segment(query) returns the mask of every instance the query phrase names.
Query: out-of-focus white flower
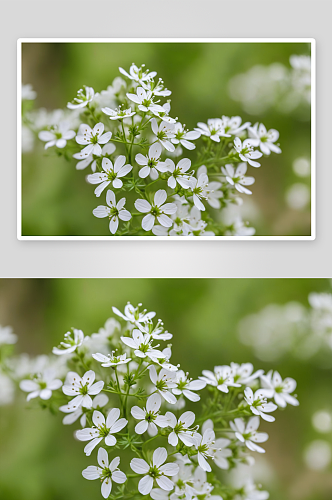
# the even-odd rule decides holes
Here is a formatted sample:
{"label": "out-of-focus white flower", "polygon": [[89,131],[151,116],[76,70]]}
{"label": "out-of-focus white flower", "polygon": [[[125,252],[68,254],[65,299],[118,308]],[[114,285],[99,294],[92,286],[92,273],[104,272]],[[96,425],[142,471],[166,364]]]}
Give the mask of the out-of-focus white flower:
{"label": "out-of-focus white flower", "polygon": [[74,138],[76,134],[74,130],[70,130],[70,123],[63,121],[65,122],[60,122],[59,126],[54,126],[52,130],[47,130],[49,131],[44,130],[39,132],[38,136],[40,140],[46,142],[44,149],[46,150],[50,147],[55,146],[61,149],[67,145],[67,141]]}
{"label": "out-of-focus white flower", "polygon": [[10,404],[14,401],[15,391],[15,386],[11,379],[6,375],[4,373],[0,372],[0,406],[2,406]]}
{"label": "out-of-focus white flower", "polygon": [[3,327],[0,324],[0,346],[6,344],[15,344],[17,341],[17,335],[13,333],[13,329],[9,326]]}
{"label": "out-of-focus white flower", "polygon": [[105,355],[101,353],[96,353],[91,355],[97,361],[101,363],[101,366],[106,367],[118,366],[124,364],[126,364],[131,361],[131,358],[127,358],[127,357],[126,353],[121,355],[115,355],[115,351],[113,351],[112,354]]}
{"label": "out-of-focus white flower", "polygon": [[111,492],[112,488],[112,481],[118,484],[121,484],[125,482],[127,478],[125,474],[118,469],[120,462],[120,457],[115,458],[109,463],[107,451],[103,448],[99,448],[97,458],[99,466],[89,466],[81,472],[85,479],[92,480],[98,479],[101,480],[101,491],[103,498],[108,499]]}
{"label": "out-of-focus white flower", "polygon": [[47,369],[43,373],[38,375],[34,378],[29,380],[22,380],[19,385],[21,390],[29,393],[27,397],[27,402],[34,398],[39,397],[44,400],[50,399],[52,395],[52,391],[59,389],[62,385],[62,381],[60,379],[56,379],[56,372],[52,369]]}
{"label": "out-of-focus white flower", "polygon": [[303,157],[300,157],[295,159],[292,166],[294,173],[300,177],[306,177],[310,175],[311,171],[311,166],[310,162],[307,158]]}
{"label": "out-of-focus white flower", "polygon": [[312,424],[316,431],[320,432],[321,433],[327,433],[331,432],[332,428],[332,414],[328,411],[324,410],[320,410],[320,411],[315,412],[312,417]]}
{"label": "out-of-focus white flower", "polygon": [[27,85],[22,85],[22,95],[21,93],[22,100],[34,100],[37,96],[37,95],[36,91],[34,91],[31,84],[25,84]]}
{"label": "out-of-focus white flower", "polygon": [[330,465],[332,456],[331,450],[331,446],[329,442],[322,440],[315,440],[310,443],[306,448],[304,454],[304,459],[306,464],[309,469],[314,470],[324,470]]}
{"label": "out-of-focus white flower", "polygon": [[309,204],[310,200],[310,188],[306,184],[302,183],[295,183],[289,187],[286,192],[286,200],[287,204],[291,209],[298,210],[302,210]]}

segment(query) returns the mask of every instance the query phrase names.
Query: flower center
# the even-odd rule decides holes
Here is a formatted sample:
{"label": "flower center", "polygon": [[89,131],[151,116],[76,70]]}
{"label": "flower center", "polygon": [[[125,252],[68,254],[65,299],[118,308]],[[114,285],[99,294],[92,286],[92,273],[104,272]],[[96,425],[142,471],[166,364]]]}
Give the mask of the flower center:
{"label": "flower center", "polygon": [[94,135],[96,136],[92,136],[90,139],[90,142],[93,144],[97,144],[98,142],[98,135]]}
{"label": "flower center", "polygon": [[146,107],[148,108],[151,104],[151,100],[148,99],[144,99],[141,104]]}
{"label": "flower center", "polygon": [[81,389],[80,387],[79,392],[83,395],[87,395],[88,393],[88,388],[87,384],[83,386],[81,386]]}
{"label": "flower center", "polygon": [[154,421],[156,419],[156,415],[152,412],[148,412],[145,416],[145,420],[150,423]]}
{"label": "flower center", "polygon": [[146,353],[149,349],[150,348],[149,344],[146,344],[142,343],[141,345],[140,343],[139,349],[141,352]]}
{"label": "flower center", "polygon": [[149,470],[149,473],[148,473],[151,477],[155,479],[156,478],[160,477],[162,475],[159,470],[156,466],[151,466]]}
{"label": "flower center", "polygon": [[42,390],[47,388],[47,384],[45,382],[41,381],[38,382],[38,383],[40,387],[41,391]]}
{"label": "flower center", "polygon": [[109,171],[107,175],[108,175],[108,180],[112,181],[116,179],[117,178],[117,174],[113,171]]}
{"label": "flower center", "polygon": [[109,432],[109,430],[106,426],[105,424],[100,424],[102,425],[98,426],[99,433],[100,437],[101,437],[105,438],[104,437],[108,436]]}
{"label": "flower center", "polygon": [[158,162],[159,161],[154,158],[150,158],[148,161],[148,165],[150,168],[154,168],[158,163]]}
{"label": "flower center", "polygon": [[160,211],[158,207],[152,207],[151,211],[150,212],[152,215],[156,217],[156,216],[160,215],[161,212]]}

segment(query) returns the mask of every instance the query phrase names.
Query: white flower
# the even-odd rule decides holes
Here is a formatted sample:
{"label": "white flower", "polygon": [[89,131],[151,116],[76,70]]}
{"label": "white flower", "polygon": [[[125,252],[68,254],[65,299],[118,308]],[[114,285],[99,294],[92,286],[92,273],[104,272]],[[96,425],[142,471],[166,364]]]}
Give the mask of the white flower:
{"label": "white flower", "polygon": [[126,426],[128,422],[125,418],[120,418],[120,410],[117,408],[113,408],[109,413],[106,419],[100,411],[93,411],[92,420],[95,427],[82,429],[77,431],[76,434],[77,439],[81,441],[91,441],[85,446],[84,451],[87,457],[89,456],[95,447],[105,438],[105,446],[114,446],[117,441],[113,434],[118,432]]}
{"label": "white flower", "polygon": [[68,404],[67,406],[76,410],[80,406],[87,408],[92,408],[92,402],[91,395],[96,395],[100,393],[104,385],[104,381],[99,381],[94,384],[95,376],[95,371],[89,370],[84,374],[82,378],[75,372],[68,372],[65,382],[62,388],[64,394],[68,396],[75,396]]}
{"label": "white flower", "polygon": [[193,150],[196,146],[191,142],[190,141],[198,139],[201,135],[201,132],[196,129],[197,130],[191,131],[187,131],[181,123],[176,123],[174,127],[174,138],[170,139],[172,143],[177,145],[180,144],[184,147],[189,150]]}
{"label": "white flower", "polygon": [[0,346],[6,344],[15,344],[17,341],[17,335],[15,335],[12,331],[12,327],[9,326],[5,327],[0,326]]}
{"label": "white flower", "polygon": [[97,172],[93,174],[88,175],[87,179],[89,183],[94,184],[99,184],[94,192],[97,197],[99,197],[104,189],[111,183],[113,187],[118,189],[122,187],[123,183],[120,178],[125,176],[131,171],[133,167],[129,164],[125,165],[126,159],[125,155],[121,155],[116,158],[114,165],[110,159],[106,158],[102,158],[102,166],[103,172]]}
{"label": "white flower", "polygon": [[225,365],[223,366],[218,366],[214,367],[214,372],[207,370],[203,370],[202,375],[204,376],[200,376],[199,379],[205,381],[209,385],[216,387],[220,392],[228,393],[229,391],[228,387],[240,387],[242,384],[235,383],[233,377],[231,368]]}
{"label": "white flower", "polygon": [[196,441],[196,446],[198,453],[198,462],[200,467],[205,471],[209,472],[211,471],[211,467],[207,461],[207,458],[213,458],[212,448],[215,443],[215,434],[212,428],[208,428],[204,431],[203,436],[197,433],[197,436],[199,436],[199,440]]}
{"label": "white flower", "polygon": [[113,110],[108,107],[102,108],[101,111],[107,115],[108,115],[111,120],[120,120],[126,118],[128,118],[136,114],[135,112],[132,112],[130,106],[128,109],[122,110],[120,105],[118,109]]}
{"label": "white flower", "polygon": [[153,81],[155,80],[150,79],[145,82],[141,82],[142,87],[147,91],[151,91],[154,95],[159,96],[165,97],[170,96],[172,92],[166,88],[164,87],[164,83],[162,79],[159,79],[158,82]]}
{"label": "white flower", "polygon": [[[209,453],[213,458],[215,464],[221,469],[225,470],[229,469],[229,461],[226,459],[232,455],[232,451],[226,447],[232,442],[226,438],[217,438],[214,443],[209,449]],[[202,431],[203,435],[207,429],[213,429],[213,422],[210,418],[203,423],[202,427]]]}
{"label": "white flower", "polygon": [[135,208],[140,212],[148,214],[142,219],[142,228],[146,231],[150,231],[154,225],[157,219],[159,224],[165,227],[171,227],[173,223],[171,219],[167,216],[175,213],[177,209],[176,205],[173,203],[165,203],[167,198],[167,194],[165,190],[158,190],[154,196],[154,203],[152,206],[148,201],[141,199],[137,199],[135,202]]}
{"label": "white flower", "polygon": [[81,145],[87,146],[81,150],[81,153],[85,153],[86,155],[93,154],[97,156],[101,156],[102,152],[101,144],[105,144],[109,142],[112,136],[112,132],[108,132],[104,133],[104,124],[100,122],[101,123],[96,124],[92,130],[89,125],[85,124],[80,125],[78,133],[76,137],[76,142]]}
{"label": "white flower", "polygon": [[[93,153],[89,153],[83,152],[81,150],[81,152],[73,154],[73,158],[80,160],[76,165],[76,170],[80,170],[84,169],[91,164],[91,169],[94,173],[96,170],[96,165],[97,167],[96,158],[94,161]],[[103,146],[102,151],[102,155],[107,155],[105,154],[111,155],[116,149],[115,145],[112,143],[108,143]]]}
{"label": "white flower", "polygon": [[157,107],[152,109],[153,114],[154,114],[166,122],[175,124],[177,120],[178,119],[174,119],[169,116],[170,108],[170,104],[171,103],[167,102],[160,107],[160,106]]}
{"label": "white flower", "polygon": [[133,417],[137,420],[142,420],[135,427],[135,432],[138,434],[142,434],[147,431],[150,436],[155,436],[158,432],[157,425],[163,428],[168,426],[168,419],[164,416],[160,415],[159,412],[161,404],[161,400],[160,395],[156,393],[148,397],[146,404],[146,408],[141,408],[137,406],[133,406],[131,409],[131,413]]}
{"label": "white flower", "polygon": [[163,121],[162,120],[158,127],[157,121],[154,117],[151,121],[151,125],[152,131],[156,138],[165,149],[171,152],[175,151],[175,146],[169,141],[174,138],[174,124]]}
{"label": "white flower", "polygon": [[106,367],[118,366],[124,364],[126,364],[131,361],[131,358],[127,358],[127,357],[126,353],[118,356],[114,354],[116,352],[114,351],[110,354],[105,355],[101,353],[96,353],[91,356],[96,360],[101,363],[101,366]]}
{"label": "white flower", "polygon": [[85,479],[91,480],[100,479],[102,483],[101,487],[101,491],[103,498],[108,499],[111,492],[112,488],[112,481],[118,484],[121,484],[125,482],[127,478],[125,474],[121,471],[118,468],[120,461],[120,457],[115,457],[109,465],[108,454],[104,448],[100,448],[98,451],[98,455],[97,458],[99,466],[89,466],[81,472]]}
{"label": "white flower", "polygon": [[231,361],[230,368],[231,366],[232,375],[234,382],[239,383],[243,385],[249,385],[253,381],[262,375],[264,371],[260,369],[253,373],[254,368],[251,363],[244,363],[240,365]]}
{"label": "white flower", "polygon": [[256,123],[253,127],[249,127],[248,132],[249,130],[249,137],[251,142],[253,146],[257,147],[259,146],[262,153],[269,156],[271,152],[278,153],[278,154],[282,152],[279,146],[274,143],[278,140],[279,136],[279,132],[274,129],[270,129],[268,132],[263,124]]}
{"label": "white flower", "polygon": [[237,135],[250,126],[250,122],[246,122],[241,125],[242,120],[240,116],[228,117],[223,115],[222,117],[222,121],[224,130],[227,135],[227,137],[231,137],[231,135]]}
{"label": "white flower", "polygon": [[228,183],[235,187],[238,192],[246,194],[252,194],[252,192],[244,186],[252,185],[255,181],[254,177],[244,177],[247,170],[247,164],[244,162],[239,164],[235,170],[233,165],[229,164],[226,164],[225,167],[221,167],[221,171],[225,176]]}
{"label": "white flower", "polygon": [[[65,425],[70,425],[80,418],[80,423],[82,427],[86,427],[86,416],[85,409],[81,406],[76,409],[71,406],[67,404],[60,407],[59,406],[59,410],[68,414],[63,418],[62,423]],[[100,409],[104,407],[108,403],[109,399],[105,394],[99,394],[93,399],[92,406],[93,409]]]}
{"label": "white flower", "polygon": [[260,375],[263,390],[265,395],[270,398],[274,398],[275,403],[280,407],[286,407],[287,403],[297,407],[299,404],[298,400],[290,394],[295,390],[296,386],[296,381],[291,378],[287,378],[283,381],[280,375],[276,370],[273,374],[272,370],[265,375]]}
{"label": "white flower", "polygon": [[176,374],[176,387],[172,391],[176,396],[180,396],[182,394],[191,401],[196,402],[200,400],[200,396],[193,391],[201,390],[206,386],[206,382],[202,380],[194,380],[190,379],[188,373],[185,374],[183,370],[178,370]]}
{"label": "white flower", "polygon": [[19,385],[21,390],[29,393],[27,397],[27,402],[34,398],[39,397],[44,400],[50,399],[52,395],[52,391],[59,389],[62,385],[62,381],[60,379],[56,379],[56,374],[55,370],[51,369],[46,369],[43,374],[37,375],[34,379],[30,380],[22,380]]}
{"label": "white flower", "polygon": [[57,355],[69,354],[75,351],[79,347],[83,344],[85,338],[82,330],[78,330],[74,328],[72,332],[68,331],[64,336],[64,341],[59,343],[61,347],[53,347],[52,352]]}
{"label": "white flower", "polygon": [[175,404],[177,400],[175,396],[169,390],[176,388],[176,376],[175,372],[172,372],[163,368],[160,371],[157,375],[156,369],[153,365],[149,365],[149,372],[151,381],[154,385],[156,389],[159,393],[167,402],[171,404]]}
{"label": "white flower", "polygon": [[129,99],[138,105],[138,109],[146,113],[149,112],[156,113],[165,111],[163,107],[153,102],[153,95],[152,91],[147,91],[142,87],[138,87],[135,94],[127,93],[128,100]]}
{"label": "white flower", "polygon": [[[204,187],[204,197],[205,195],[207,201],[210,206],[216,209],[220,209],[221,205],[219,199],[223,197],[224,196],[222,191],[219,191],[219,189],[222,185],[221,182],[213,181],[212,182],[208,182],[207,186]],[[197,171],[197,177],[199,178],[201,174],[206,174],[207,176],[207,169],[205,165],[202,165]]]}
{"label": "white flower", "polygon": [[73,101],[68,103],[67,106],[69,109],[73,109],[82,108],[86,106],[93,100],[95,93],[93,88],[92,87],[84,86],[84,90],[82,89],[78,90],[77,95],[77,97],[73,99]]}
{"label": "white flower", "polygon": [[271,402],[267,403],[267,400],[263,389],[256,390],[255,395],[250,387],[246,387],[244,392],[245,396],[244,398],[250,407],[253,414],[259,416],[264,420],[270,422],[275,421],[275,417],[269,415],[264,414],[269,413],[277,409],[277,405]]}
{"label": "white flower", "polygon": [[168,435],[168,443],[173,446],[177,446],[179,439],[183,442],[185,446],[189,446],[190,447],[195,445],[197,440],[197,433],[195,429],[190,429],[194,422],[195,418],[195,414],[191,411],[187,411],[181,415],[178,420],[172,412],[166,412],[165,417],[167,417],[168,422],[168,426],[172,428],[172,432]]}
{"label": "white flower", "polygon": [[121,73],[128,78],[134,81],[139,82],[148,81],[155,77],[158,74],[155,71],[149,72],[149,70],[144,70],[145,65],[143,64],[139,69],[133,62],[129,70],[129,73],[122,68],[120,66],[119,69],[120,73]]}
{"label": "white flower", "polygon": [[147,156],[145,156],[140,153],[136,155],[135,159],[137,163],[144,167],[139,170],[139,176],[142,178],[146,178],[150,174],[153,179],[158,178],[158,171],[163,172],[167,170],[164,162],[160,162],[160,156],[162,151],[162,147],[159,143],[155,143],[150,146],[149,151]]}
{"label": "white flower", "polygon": [[64,121],[60,122],[58,126],[54,126],[52,130],[48,131],[44,130],[39,132],[38,136],[40,140],[46,142],[44,149],[46,150],[50,147],[55,146],[62,149],[66,146],[68,140],[73,139],[76,134],[74,130],[70,130],[70,123]]}
{"label": "white flower", "polygon": [[[188,464],[183,462],[179,457],[177,460],[179,467],[179,471],[177,475],[173,478],[175,485],[174,491],[171,493],[170,500],[178,500],[182,499],[187,500],[191,500],[199,492],[193,488],[193,482],[194,479],[193,474],[193,468],[191,463]],[[155,500],[163,500],[161,496],[162,490],[158,489],[151,490],[150,496]],[[184,456],[180,455],[183,460]]]}
{"label": "white flower", "polygon": [[126,202],[126,198],[121,198],[117,204],[116,199],[114,192],[108,189],[106,196],[106,202],[108,206],[100,205],[93,210],[93,215],[100,218],[108,217],[110,220],[109,225],[110,233],[115,234],[118,228],[119,223],[119,219],[124,221],[128,221],[131,219],[131,215],[129,211],[123,208]]}
{"label": "white flower", "polygon": [[198,128],[195,128],[195,131],[199,132],[203,135],[208,137],[212,140],[216,142],[220,142],[220,137],[228,137],[230,135],[225,133],[223,122],[220,118],[208,119],[207,124],[198,121]]}
{"label": "white flower", "polygon": [[165,165],[167,166],[167,170],[172,174],[168,179],[167,184],[171,189],[175,189],[177,183],[185,189],[189,189],[196,183],[196,179],[186,173],[191,165],[191,161],[187,158],[182,158],[178,163],[176,167],[172,159],[167,158],[165,161]]}
{"label": "white flower", "polygon": [[151,344],[152,340],[153,340],[149,334],[143,334],[139,329],[134,329],[132,333],[132,337],[121,337],[122,342],[129,347],[134,350],[134,354],[138,357],[142,358],[149,357],[150,359],[157,358],[163,358],[166,356],[160,351],[155,349]]}
{"label": "white flower", "polygon": [[148,464],[144,459],[133,458],[130,463],[130,466],[133,471],[138,474],[145,474],[143,478],[139,481],[138,488],[139,492],[143,495],[148,495],[151,491],[155,480],[160,488],[167,491],[171,491],[175,484],[166,476],[175,476],[179,470],[178,464],[174,463],[168,463],[164,464],[167,458],[167,450],[162,447],[156,449],[153,454],[153,458],[152,463]]}
{"label": "white flower", "polygon": [[236,418],[234,422],[230,422],[230,426],[235,433],[236,438],[241,442],[244,443],[249,450],[254,451],[261,453],[265,453],[265,450],[255,443],[261,443],[267,441],[268,437],[269,437],[267,433],[263,432],[257,432],[260,422],[259,416],[255,416],[250,418],[247,423],[243,418]]}
{"label": "white flower", "polygon": [[193,492],[195,496],[194,498],[201,497],[206,498],[210,500],[223,500],[220,496],[211,495],[211,492],[214,488],[211,484],[207,482],[207,476],[206,471],[200,467],[196,467],[192,480],[193,488]]}
{"label": "white flower", "polygon": [[136,325],[141,323],[145,323],[155,317],[156,313],[152,311],[153,312],[147,312],[147,310],[140,312],[139,307],[143,305],[140,304],[135,308],[132,304],[128,302],[124,310],[124,314],[119,311],[116,307],[112,307],[113,312],[119,316],[123,319],[131,323]]}
{"label": "white flower", "polygon": [[22,100],[33,100],[35,99],[37,95],[36,91],[34,91],[31,84],[25,84],[27,85],[22,85],[22,92],[21,97],[22,95]]}
{"label": "white flower", "polygon": [[234,142],[234,148],[239,154],[240,159],[245,162],[248,162],[251,166],[256,167],[260,167],[260,163],[254,161],[262,156],[262,153],[258,151],[254,151],[253,147],[254,147],[253,141],[250,139],[246,139],[242,142],[238,137],[235,137]]}
{"label": "white flower", "polygon": [[208,184],[208,177],[205,173],[201,173],[198,178],[199,179],[195,179],[195,185],[192,185],[193,195],[193,200],[196,207],[201,211],[205,211],[205,208],[201,200],[204,199],[206,200],[207,196]]}

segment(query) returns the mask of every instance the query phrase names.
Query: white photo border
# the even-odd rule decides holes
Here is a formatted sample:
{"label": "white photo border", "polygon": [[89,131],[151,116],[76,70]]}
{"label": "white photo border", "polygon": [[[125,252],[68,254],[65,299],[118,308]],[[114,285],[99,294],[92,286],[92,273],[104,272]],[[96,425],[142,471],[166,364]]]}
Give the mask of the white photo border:
{"label": "white photo border", "polygon": [[[54,241],[86,241],[147,240],[186,241],[190,240],[201,241],[217,241],[224,240],[234,241],[238,240],[245,241],[282,241],[316,240],[316,234],[316,40],[312,38],[19,38],[17,42],[17,239],[25,241],[29,240]],[[22,159],[21,142],[22,126],[21,103],[22,69],[22,45],[26,43],[308,43],[311,47],[311,234],[307,236],[204,236],[200,237],[194,236],[181,237],[177,236],[119,236],[115,237],[111,236],[22,236]]]}

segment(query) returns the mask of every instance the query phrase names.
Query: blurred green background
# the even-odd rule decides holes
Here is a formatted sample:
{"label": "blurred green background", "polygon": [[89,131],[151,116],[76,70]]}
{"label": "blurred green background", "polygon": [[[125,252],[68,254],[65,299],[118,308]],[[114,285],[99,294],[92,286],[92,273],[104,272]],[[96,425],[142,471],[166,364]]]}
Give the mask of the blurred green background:
{"label": "blurred green background", "polygon": [[[325,279],[1,279],[0,284],[0,320],[2,325],[12,325],[19,338],[16,350],[34,355],[48,353],[63,338],[63,334],[72,326],[82,329],[86,335],[96,332],[112,314],[112,304],[122,310],[128,300],[135,305],[140,302],[149,310],[157,311],[156,317],[164,320],[165,326],[173,335],[173,363],[179,362],[195,379],[203,369],[232,362],[254,362],[255,368],[278,369],[283,377],[290,376],[298,381],[299,408],[288,406],[285,411],[278,410],[274,424],[262,422],[261,428],[271,436],[265,445],[267,462],[272,469],[261,482],[271,493],[271,500],[330,500],[332,496],[331,471],[309,471],[303,463],[303,448],[318,435],[311,426],[311,416],[315,410],[323,408],[332,410],[331,389],[331,369],[322,369],[313,362],[286,357],[279,362],[271,363],[258,362],[249,347],[240,344],[236,327],[242,317],[258,311],[271,302],[283,304],[294,300],[307,305],[307,295],[313,291],[330,291],[330,282]],[[93,457],[88,459],[82,452],[82,443],[73,440],[74,426],[62,426],[62,415],[55,416],[40,410],[25,410],[25,396],[22,392],[14,405],[0,408],[0,498],[8,500],[59,500],[64,498],[74,500],[101,498],[98,485],[81,478],[81,471],[93,462]]]}
{"label": "blurred green background", "polygon": [[[310,235],[310,208],[301,211],[289,208],[285,201],[285,194],[288,187],[298,180],[292,169],[292,163],[298,157],[310,157],[310,111],[308,106],[306,120],[297,114],[281,114],[271,109],[262,116],[252,117],[244,112],[240,104],[229,97],[228,82],[236,74],[247,71],[255,64],[268,65],[276,61],[289,67],[289,57],[293,54],[309,54],[310,47],[303,43],[92,43],[24,43],[23,47],[22,68],[23,84],[31,83],[37,92],[36,106],[49,109],[64,108],[83,84],[91,86],[97,91],[105,90],[119,73],[119,65],[128,70],[133,61],[138,65],[145,63],[150,70],[156,70],[172,93],[172,107],[171,116],[177,117],[191,129],[200,121],[225,115],[231,116],[240,115],[244,121],[262,121],[268,129],[275,128],[280,132],[281,155],[274,154],[263,159],[261,168],[257,170],[250,167],[249,172],[256,178],[252,198],[256,206],[254,210],[249,206],[247,219],[257,228],[256,235]],[[69,163],[49,151],[46,156],[43,150],[44,144],[38,140],[34,152],[23,154],[23,183],[22,234],[43,236],[54,235],[109,235],[108,227],[104,220],[98,220],[90,214],[96,205],[96,199],[90,185],[85,182],[84,178],[89,168],[82,172],[75,171],[75,161]]]}

